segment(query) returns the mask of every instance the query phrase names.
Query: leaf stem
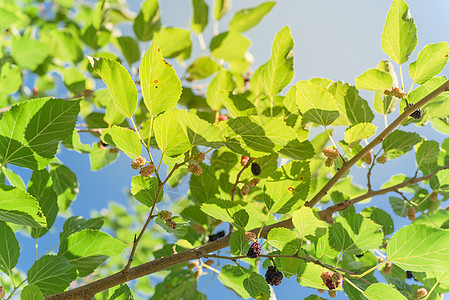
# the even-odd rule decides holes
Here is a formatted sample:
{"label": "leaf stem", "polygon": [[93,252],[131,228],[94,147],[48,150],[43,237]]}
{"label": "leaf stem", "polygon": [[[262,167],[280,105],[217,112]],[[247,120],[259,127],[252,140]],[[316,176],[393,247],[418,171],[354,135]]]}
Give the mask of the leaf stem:
{"label": "leaf stem", "polygon": [[342,278],[357,290],[361,293],[364,294],[364,291],[359,288],[358,286],[353,283],[348,279],[345,277]]}
{"label": "leaf stem", "polygon": [[350,275],[351,277],[360,278],[364,277],[365,276],[378,268],[390,260],[384,260],[384,261],[374,266],[361,274],[355,275]]}

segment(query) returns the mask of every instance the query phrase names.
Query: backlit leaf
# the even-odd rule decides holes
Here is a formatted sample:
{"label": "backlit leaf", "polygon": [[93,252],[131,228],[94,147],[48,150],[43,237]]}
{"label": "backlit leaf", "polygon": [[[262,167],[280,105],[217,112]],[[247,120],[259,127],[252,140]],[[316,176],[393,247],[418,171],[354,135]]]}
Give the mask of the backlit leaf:
{"label": "backlit leaf", "polygon": [[101,137],[104,142],[123,151],[126,155],[132,159],[138,158],[141,154],[142,145],[138,135],[135,131],[115,125],[103,131]]}
{"label": "backlit leaf", "polygon": [[247,9],[243,9],[235,13],[235,14],[229,24],[229,29],[232,30],[242,32],[246,31],[258,24],[261,20],[272,8],[276,2],[272,1],[267,2],[263,3],[256,7]]}
{"label": "backlit leaf", "polygon": [[440,42],[436,44],[430,44],[424,47],[420,52],[416,61],[410,64],[409,69],[410,77],[419,84],[422,84],[434,76],[439,74],[443,70],[447,63],[448,59],[449,49],[448,42]]}

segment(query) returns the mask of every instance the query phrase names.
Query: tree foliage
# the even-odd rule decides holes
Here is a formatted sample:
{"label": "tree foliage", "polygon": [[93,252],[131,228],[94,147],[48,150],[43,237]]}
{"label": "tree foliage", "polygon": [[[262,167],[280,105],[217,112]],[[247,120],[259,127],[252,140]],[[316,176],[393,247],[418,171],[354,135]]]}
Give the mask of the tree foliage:
{"label": "tree foliage", "polygon": [[[248,52],[250,41],[243,33],[257,25],[276,3],[271,1],[236,12],[229,24],[229,31],[215,32],[208,47],[202,33],[209,24],[209,12],[216,23],[228,12],[231,0],[216,0],[212,10],[204,0],[192,1],[191,29],[162,26],[158,0],[145,0],[137,16],[132,16],[120,2],[101,0],[92,7],[67,0],[58,0],[35,8],[32,1],[0,3],[1,54],[0,89],[1,118],[0,123],[0,267],[2,288],[9,298],[20,294],[20,299],[110,299],[129,299],[151,295],[153,299],[207,299],[195,286],[205,270],[218,273],[217,280],[243,298],[269,299],[283,278],[295,277],[300,286],[346,294],[349,299],[435,299],[449,291],[449,235],[448,228],[449,212],[439,207],[449,196],[449,138],[442,143],[425,139],[419,128],[429,122],[440,132],[448,133],[448,81],[440,75],[448,60],[449,48],[447,41],[425,46],[408,68],[413,85],[404,88],[402,68],[417,46],[416,24],[404,0],[392,1],[381,37],[381,47],[390,60],[383,60],[356,78],[355,85],[323,78],[314,78],[293,83],[293,35],[287,25],[274,36],[270,59],[252,72]],[[71,215],[69,207],[78,195],[77,176],[57,158],[60,146],[90,157],[92,172],[113,163],[119,155],[126,155],[135,173],[128,188],[132,211],[111,203],[107,213],[87,219]],[[416,158],[416,174],[412,177],[398,174],[377,188],[371,184],[371,171],[404,155]],[[18,234],[37,240],[58,231],[60,241],[30,265],[26,274],[16,268],[20,255],[33,255],[33,249],[20,249]],[[56,83],[54,75],[59,73],[71,99],[51,98]],[[187,186],[182,197],[167,210],[168,192],[183,182]],[[367,174],[367,187],[356,186],[350,172],[355,168],[364,168]],[[394,216],[376,206],[375,197],[387,193]],[[113,27],[132,21],[134,32],[132,36],[121,36]],[[197,36],[203,53],[191,59],[193,34]],[[150,285],[146,276],[163,270],[161,282]],[[172,65],[176,60],[185,66],[186,76],[180,78]],[[395,229],[393,218],[409,218],[411,224]],[[371,197],[374,203],[357,213],[357,203]],[[386,116],[399,107],[399,116],[388,125]],[[66,218],[62,228],[52,227],[58,215]],[[385,118],[385,128],[379,128],[372,123],[375,118]],[[336,141],[333,129],[344,129],[344,138]],[[81,143],[85,134],[96,140],[90,144]],[[370,91],[370,100],[363,99],[360,90]],[[22,179],[24,169],[32,171],[29,180]],[[32,92],[27,82],[36,79]],[[140,48],[150,41],[142,56]],[[401,77],[399,81],[394,70],[399,68]],[[225,264],[213,265],[220,258]]]}

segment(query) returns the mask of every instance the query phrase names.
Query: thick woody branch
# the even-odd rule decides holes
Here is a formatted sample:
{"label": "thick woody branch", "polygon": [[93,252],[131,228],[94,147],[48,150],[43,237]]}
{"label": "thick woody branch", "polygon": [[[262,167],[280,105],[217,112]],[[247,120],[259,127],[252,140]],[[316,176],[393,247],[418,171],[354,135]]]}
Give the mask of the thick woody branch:
{"label": "thick woody branch", "polygon": [[329,191],[339,180],[355,163],[361,159],[370,151],[379,144],[397,127],[412,113],[416,110],[420,108],[439,95],[444,92],[449,91],[449,79],[439,87],[412,106],[407,106],[402,114],[396,119],[383,131],[366,146],[350,160],[344,163],[340,169],[327,183],[311,200],[306,203],[306,207],[312,207],[316,205]]}

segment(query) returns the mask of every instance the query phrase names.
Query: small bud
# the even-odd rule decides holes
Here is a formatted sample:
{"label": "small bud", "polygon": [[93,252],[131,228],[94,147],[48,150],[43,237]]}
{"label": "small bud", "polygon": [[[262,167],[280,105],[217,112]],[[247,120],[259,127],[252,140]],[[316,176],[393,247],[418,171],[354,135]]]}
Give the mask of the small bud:
{"label": "small bud", "polygon": [[384,91],[384,95],[391,96],[402,99],[403,97],[404,99],[406,95],[405,92],[398,88],[399,87],[395,87],[391,89],[385,89]]}
{"label": "small bud", "polygon": [[251,170],[253,175],[255,176],[259,176],[261,173],[261,168],[259,164],[255,162],[254,161],[251,165]]}
{"label": "small bud", "polygon": [[149,164],[149,165],[142,167],[139,172],[141,176],[145,177],[149,177],[154,173],[156,169],[154,165],[153,164]]}
{"label": "small bud", "polygon": [[437,202],[438,200],[438,194],[434,192],[431,192],[430,197],[430,201],[433,202]]}
{"label": "small bud", "polygon": [[190,262],[187,266],[189,270],[192,270],[198,266],[199,264],[198,260],[193,260],[195,261]]}
{"label": "small bud", "polygon": [[249,161],[249,157],[242,155],[241,158],[241,163],[240,161],[241,166],[245,166],[248,162]]}
{"label": "small bud", "polygon": [[146,160],[145,157],[140,156],[140,157],[136,159],[131,162],[131,167],[134,169],[139,169],[145,165],[146,164]]}
{"label": "small bud", "polygon": [[110,148],[109,151],[111,154],[115,154],[119,153],[119,149],[117,148]]}
{"label": "small bud", "polygon": [[317,291],[321,294],[325,292],[325,290],[323,289],[317,289]]}
{"label": "small bud", "polygon": [[192,160],[196,162],[196,163],[200,163],[200,162],[204,161],[205,157],[205,154],[203,153],[197,153],[192,156]]}
{"label": "small bud", "polygon": [[376,161],[379,163],[384,164],[387,160],[386,156],[384,155],[381,156],[376,159]]}
{"label": "small bud", "polygon": [[255,241],[257,237],[255,233],[251,232],[245,232],[243,237],[245,237],[243,238],[247,241]]}
{"label": "small bud", "polygon": [[413,222],[416,218],[415,213],[416,215],[416,209],[414,207],[410,207],[408,211],[407,215],[409,219],[409,220]]}
{"label": "small bud", "polygon": [[166,219],[165,221],[167,226],[168,226],[173,229],[176,229],[177,225],[171,218],[170,219]]}
{"label": "small bud", "polygon": [[337,150],[330,148],[324,148],[322,152],[324,155],[325,156],[334,160],[335,159],[339,156],[339,152]]}
{"label": "small bud", "polygon": [[218,122],[225,121],[229,120],[227,119],[229,118],[225,115],[220,115],[218,118]]}
{"label": "small bud", "polygon": [[372,159],[371,152],[368,152],[363,158],[364,163],[367,163],[365,164],[370,165],[372,163]]}
{"label": "small bud", "polygon": [[164,220],[171,219],[172,215],[173,214],[169,211],[165,210],[162,210],[158,213],[158,217]]}
{"label": "small bud", "polygon": [[5,291],[3,289],[1,285],[0,288],[0,299],[3,299],[6,295]]}
{"label": "small bud", "polygon": [[379,256],[375,257],[377,258],[377,262],[380,263],[384,261],[385,260],[381,257]]}
{"label": "small bud", "polygon": [[329,290],[328,293],[329,297],[332,298],[336,297],[336,291],[334,290]]}
{"label": "small bud", "polygon": [[197,280],[201,275],[202,277],[203,272],[203,269],[200,267],[198,267],[196,273],[195,271],[195,276]]}
{"label": "small bud", "polygon": [[248,184],[249,187],[253,187],[257,185],[259,182],[260,184],[260,179],[258,178],[253,178]]}
{"label": "small bud", "polygon": [[[39,96],[38,87],[34,86],[32,92],[33,98],[37,98]],[[1,297],[1,293],[0,291],[0,295]]]}
{"label": "small bud", "polygon": [[214,261],[211,259],[209,259],[204,263],[209,266],[213,265]]}
{"label": "small bud", "polygon": [[188,167],[188,171],[192,173],[193,175],[200,176],[202,172],[202,167],[195,163],[190,163]]}
{"label": "small bud", "polygon": [[392,269],[392,263],[388,261],[389,262],[386,262],[384,267],[383,269],[383,273],[386,274],[390,274]]}
{"label": "small bud", "polygon": [[249,193],[249,186],[245,184],[240,190],[241,195],[245,196],[246,195]]}
{"label": "small bud", "polygon": [[331,167],[333,165],[334,161],[334,159],[333,159],[329,157],[329,158],[326,159],[325,164],[326,167]]}
{"label": "small bud", "polygon": [[195,223],[194,225],[193,223],[193,228],[196,233],[203,234],[207,231],[206,230],[204,227],[197,223]]}
{"label": "small bud", "polygon": [[427,294],[427,290],[425,288],[421,288],[419,289],[415,292],[414,297],[415,299],[419,299],[425,297]]}

